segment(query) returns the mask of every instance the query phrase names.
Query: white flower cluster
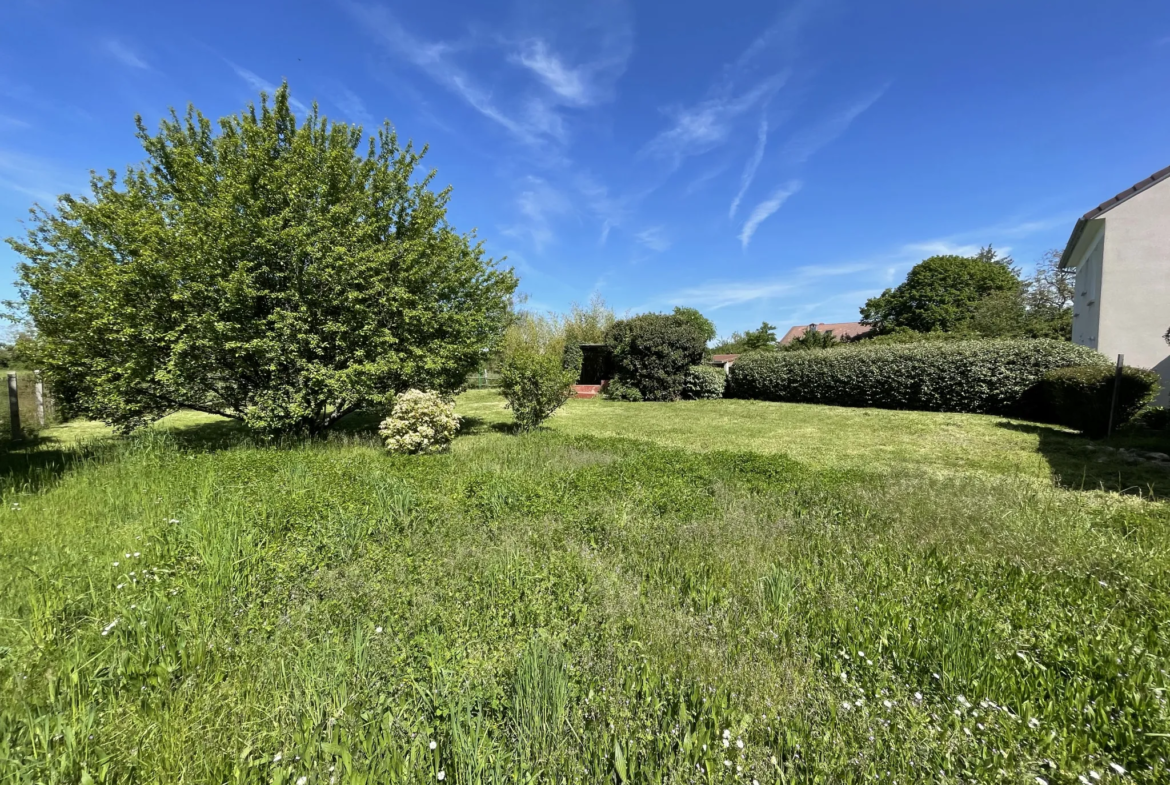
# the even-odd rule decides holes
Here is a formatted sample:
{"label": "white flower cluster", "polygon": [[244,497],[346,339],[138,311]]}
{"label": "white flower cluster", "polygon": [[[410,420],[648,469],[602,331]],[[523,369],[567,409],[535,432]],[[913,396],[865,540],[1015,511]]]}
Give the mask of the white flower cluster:
{"label": "white flower cluster", "polygon": [[397,396],[391,414],[380,425],[379,431],[383,438],[388,452],[413,454],[437,452],[445,449],[453,439],[458,429],[460,419],[454,412],[454,403],[443,399],[438,393],[412,389]]}

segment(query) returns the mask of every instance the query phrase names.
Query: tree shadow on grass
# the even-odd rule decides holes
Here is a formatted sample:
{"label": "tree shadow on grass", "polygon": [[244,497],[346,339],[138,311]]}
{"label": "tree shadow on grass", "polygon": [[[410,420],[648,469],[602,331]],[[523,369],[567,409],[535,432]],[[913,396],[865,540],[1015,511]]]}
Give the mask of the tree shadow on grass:
{"label": "tree shadow on grass", "polygon": [[1170,497],[1170,466],[1145,461],[1131,462],[1116,449],[1126,447],[1147,451],[1170,452],[1170,439],[1120,433],[1108,439],[1091,440],[1078,433],[1054,426],[1004,421],[995,424],[1000,428],[1036,435],[1038,439],[1037,451],[1045,458],[1053,473],[1054,479],[1060,486],[1075,490],[1104,490],[1162,499]]}
{"label": "tree shadow on grass", "polygon": [[36,436],[30,436],[20,440],[0,442],[0,492],[33,493],[53,484],[74,466],[94,456],[100,449],[100,445],[76,444],[64,444],[55,439]]}

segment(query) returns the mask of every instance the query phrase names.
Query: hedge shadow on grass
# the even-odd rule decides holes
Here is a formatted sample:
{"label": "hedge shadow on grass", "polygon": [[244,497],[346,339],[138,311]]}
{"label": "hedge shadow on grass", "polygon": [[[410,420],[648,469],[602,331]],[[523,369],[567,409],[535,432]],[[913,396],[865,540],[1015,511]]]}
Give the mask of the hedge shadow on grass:
{"label": "hedge shadow on grass", "polygon": [[[1116,436],[1108,440],[1093,441],[1080,434],[1054,426],[1003,421],[996,423],[997,427],[1038,436],[1037,452],[1047,461],[1057,485],[1074,490],[1103,490],[1163,499],[1170,498],[1170,469],[1149,462],[1133,463],[1125,461],[1118,452],[1102,448],[1136,446],[1129,443],[1133,440],[1123,436]],[[1141,449],[1153,449],[1147,445],[1143,445]]]}
{"label": "hedge shadow on grass", "polygon": [[48,447],[56,440],[36,437],[7,442],[0,446],[0,488],[5,492],[36,492],[54,483],[74,466],[91,455],[93,451],[74,446]]}

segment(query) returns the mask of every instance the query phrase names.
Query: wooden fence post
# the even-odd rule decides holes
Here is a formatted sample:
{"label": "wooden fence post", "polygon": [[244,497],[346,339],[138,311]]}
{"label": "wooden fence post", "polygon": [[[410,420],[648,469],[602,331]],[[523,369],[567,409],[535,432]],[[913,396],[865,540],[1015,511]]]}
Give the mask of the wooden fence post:
{"label": "wooden fence post", "polygon": [[9,371],[7,375],[8,381],[8,390],[10,410],[10,416],[11,432],[13,440],[19,440],[21,436],[17,381],[17,374],[13,371]]}
{"label": "wooden fence post", "polygon": [[1107,437],[1112,435],[1119,394],[1119,389],[1122,377],[1124,364],[1124,355],[1119,354],[1117,360],[1111,403],[1108,422]]}
{"label": "wooden fence post", "polygon": [[40,370],[34,371],[35,385],[35,400],[37,421],[39,427],[43,428],[46,425],[44,399],[44,392],[42,374]]}

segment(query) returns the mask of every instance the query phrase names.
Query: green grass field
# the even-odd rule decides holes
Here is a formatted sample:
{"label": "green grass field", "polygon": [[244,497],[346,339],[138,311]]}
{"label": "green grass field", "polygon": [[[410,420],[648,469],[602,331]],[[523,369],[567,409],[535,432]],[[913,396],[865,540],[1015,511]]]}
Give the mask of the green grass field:
{"label": "green grass field", "polygon": [[360,420],[328,441],[254,445],[228,423],[182,414],[129,441],[84,422],[50,430],[37,443],[5,453],[0,533],[0,782],[631,782],[1167,782],[1170,714],[1167,708],[1170,511],[1158,497],[1168,474],[1158,467],[1102,461],[1073,433],[995,418],[730,401],[653,404],[572,401],[541,433],[513,436],[500,398],[483,390],[460,398],[467,425],[447,455],[388,457]]}

